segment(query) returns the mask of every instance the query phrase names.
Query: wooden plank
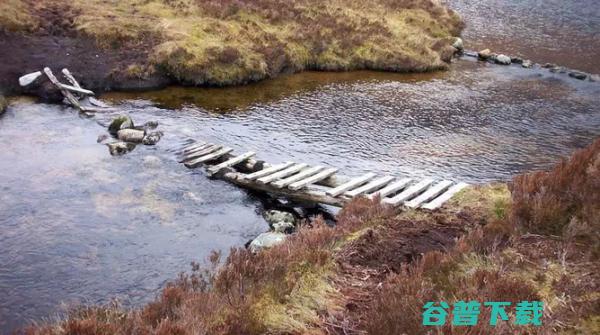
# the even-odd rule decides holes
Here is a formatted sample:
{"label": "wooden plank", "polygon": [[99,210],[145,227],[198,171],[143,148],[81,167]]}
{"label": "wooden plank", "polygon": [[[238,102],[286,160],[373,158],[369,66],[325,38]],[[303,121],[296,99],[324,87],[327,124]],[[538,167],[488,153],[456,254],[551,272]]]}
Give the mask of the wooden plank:
{"label": "wooden plank", "polygon": [[415,196],[421,192],[434,182],[432,179],[425,179],[416,184],[411,186],[399,194],[391,198],[386,198],[381,202],[395,206]]}
{"label": "wooden plank", "polygon": [[247,152],[243,154],[229,159],[219,164],[209,168],[208,169],[209,174],[212,175],[227,167],[232,167],[246,160],[251,157],[252,157],[257,154],[254,152]]}
{"label": "wooden plank", "polygon": [[301,189],[306,186],[327,178],[336,173],[339,170],[336,168],[329,168],[317,174],[302,180],[296,182],[289,185],[288,188],[292,190],[297,190]]}
{"label": "wooden plank", "polygon": [[452,183],[453,182],[446,180],[440,182],[433,186],[417,197],[412,200],[405,203],[405,206],[412,208],[417,208],[423,203],[430,200],[449,188]]}
{"label": "wooden plank", "polygon": [[201,142],[194,142],[184,147],[179,151],[182,153],[189,153],[189,152],[211,143]]}
{"label": "wooden plank", "polygon": [[65,77],[71,84],[72,85],[78,88],[82,88],[75,78],[74,77],[67,68],[63,68],[61,71]]}
{"label": "wooden plank", "polygon": [[271,183],[274,187],[281,188],[287,186],[297,181],[301,180],[305,178],[313,175],[323,170],[325,168],[321,166],[316,166],[314,167],[309,167],[303,170],[298,173],[286,178],[275,181]]}
{"label": "wooden plank", "polygon": [[290,162],[285,162],[285,163],[269,167],[249,174],[243,175],[240,177],[250,181],[263,177],[282,170],[286,169],[295,164],[296,163]]}
{"label": "wooden plank", "polygon": [[430,202],[422,206],[423,209],[432,210],[436,209],[440,207],[453,196],[460,191],[470,185],[461,182],[451,187],[445,192]]}
{"label": "wooden plank", "polygon": [[42,72],[41,71],[37,71],[37,72],[30,73],[22,76],[19,78],[19,82],[20,86],[24,87],[29,85],[35,81],[41,76],[42,76]]}
{"label": "wooden plank", "polygon": [[94,92],[86,89],[80,88],[74,86],[61,83],[59,83],[59,86],[64,89],[70,91],[86,95],[94,95]]}
{"label": "wooden plank", "polygon": [[378,196],[383,199],[383,198],[400,190],[406,187],[412,180],[413,179],[407,178],[403,178],[391,184],[380,190],[373,193],[368,196],[371,199],[376,198],[374,197]]}
{"label": "wooden plank", "polygon": [[188,161],[201,157],[214,152],[223,148],[222,146],[218,145],[209,145],[209,146],[201,150],[185,155],[179,162],[182,163],[186,161]]}
{"label": "wooden plank", "polygon": [[278,179],[284,178],[293,174],[307,167],[308,167],[308,165],[304,163],[299,163],[301,164],[296,164],[290,167],[283,170],[267,176],[258,179],[256,180],[260,183],[266,184]]}
{"label": "wooden plank", "polygon": [[209,154],[184,163],[185,166],[189,168],[194,168],[201,164],[218,158],[234,150],[231,148],[224,148]]}
{"label": "wooden plank", "polygon": [[184,156],[187,156],[194,155],[200,152],[209,149],[207,148],[216,147],[220,148],[223,146],[213,144],[211,143],[206,143],[201,145],[200,145],[186,152],[184,152]]}
{"label": "wooden plank", "polygon": [[272,185],[278,188],[281,188],[289,185],[295,182],[299,181],[315,174],[323,170],[325,168],[321,166],[317,166],[315,167],[311,167],[302,171],[301,171],[297,174],[293,175],[290,177],[273,182],[272,181]]}
{"label": "wooden plank", "polygon": [[326,191],[326,194],[330,196],[335,197],[347,191],[362,185],[375,177],[377,175],[374,173],[367,173],[359,177],[355,178],[336,187],[330,190]]}
{"label": "wooden plank", "polygon": [[372,181],[365,185],[353,190],[344,193],[346,196],[353,197],[376,190],[384,186],[390,182],[395,178],[391,176],[385,176],[383,177],[382,177]]}
{"label": "wooden plank", "polygon": [[71,104],[75,107],[81,110],[81,107],[78,100],[77,100],[74,95],[67,90],[61,87],[61,85],[62,85],[47,66],[43,70],[45,74],[52,83],[60,90],[63,95],[69,102]]}

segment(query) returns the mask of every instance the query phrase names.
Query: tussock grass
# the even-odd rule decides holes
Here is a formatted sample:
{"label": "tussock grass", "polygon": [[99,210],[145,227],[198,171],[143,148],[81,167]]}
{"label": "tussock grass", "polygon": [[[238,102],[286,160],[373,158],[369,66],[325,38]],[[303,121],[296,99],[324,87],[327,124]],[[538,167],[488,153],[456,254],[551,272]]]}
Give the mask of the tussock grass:
{"label": "tussock grass", "polygon": [[135,75],[146,72],[149,67],[165,73],[182,83],[196,85],[224,85],[239,84],[273,77],[281,73],[295,72],[307,69],[338,71],[366,69],[392,71],[426,71],[446,68],[453,37],[459,35],[463,25],[457,14],[433,0],[394,1],[383,0],[353,1],[333,0],[324,1],[310,0],[289,1],[277,0],[132,0],[43,0],[30,7],[25,0],[10,0],[0,5],[9,9],[0,21],[0,27],[15,30],[34,30],[47,19],[41,15],[50,8],[60,8],[56,15],[68,15],[74,32],[94,38],[102,48],[132,48],[151,49],[146,64],[139,64],[145,71],[134,70]]}

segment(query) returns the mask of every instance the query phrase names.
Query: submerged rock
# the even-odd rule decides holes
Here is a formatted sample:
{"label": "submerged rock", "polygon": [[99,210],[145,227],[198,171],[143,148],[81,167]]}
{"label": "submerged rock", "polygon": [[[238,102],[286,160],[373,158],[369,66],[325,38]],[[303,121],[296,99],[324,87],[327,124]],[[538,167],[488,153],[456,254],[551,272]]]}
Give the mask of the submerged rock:
{"label": "submerged rock", "polygon": [[134,127],[134,125],[133,121],[129,116],[125,115],[119,115],[113,119],[108,127],[108,130],[111,135],[116,136],[117,136],[118,131],[124,129],[130,129]]}
{"label": "submerged rock", "polygon": [[143,157],[143,165],[148,168],[155,168],[160,166],[161,165],[161,161],[159,157],[150,155]]}
{"label": "submerged rock", "polygon": [[263,249],[272,247],[280,244],[284,242],[288,235],[282,233],[274,232],[267,232],[261,234],[256,238],[249,244],[249,249],[253,252],[257,252]]}
{"label": "submerged rock", "polygon": [[511,58],[503,54],[500,54],[496,56],[495,61],[497,64],[506,65],[510,65],[511,63]]}
{"label": "submerged rock", "polygon": [[573,78],[581,80],[585,80],[588,76],[587,74],[579,71],[573,71],[569,73],[569,76]]}
{"label": "submerged rock", "polygon": [[109,135],[105,134],[100,134],[102,135],[99,135],[97,139],[97,143],[102,143],[109,139],[110,138]]}
{"label": "submerged rock", "polygon": [[164,133],[160,132],[151,132],[153,133],[146,134],[143,138],[142,143],[145,145],[154,145],[159,142]]}
{"label": "submerged rock", "polygon": [[105,144],[108,146],[110,154],[114,156],[118,156],[123,155],[133,150],[136,146],[136,145],[132,143],[120,142],[113,142],[115,143],[111,143]]}
{"label": "submerged rock", "polygon": [[139,143],[143,143],[142,142],[145,136],[145,132],[143,130],[129,129],[122,129],[117,132],[117,136],[119,140],[127,142]]}

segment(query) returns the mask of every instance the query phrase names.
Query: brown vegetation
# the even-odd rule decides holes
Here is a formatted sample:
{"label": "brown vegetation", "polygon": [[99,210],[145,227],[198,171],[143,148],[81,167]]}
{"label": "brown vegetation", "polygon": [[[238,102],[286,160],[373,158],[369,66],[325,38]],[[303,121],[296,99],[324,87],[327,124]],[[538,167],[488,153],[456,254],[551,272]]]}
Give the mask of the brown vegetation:
{"label": "brown vegetation", "polygon": [[331,0],[325,1],[309,0],[293,1],[271,0],[118,0],[77,0],[73,1],[55,0],[30,1],[26,0],[9,0],[0,2],[0,33],[8,37],[52,35],[58,43],[73,44],[69,40],[61,41],[60,38],[90,39],[96,42],[96,50],[88,50],[92,59],[100,52],[108,54],[131,50],[137,51],[143,56],[125,60],[117,59],[112,70],[113,75],[124,76],[130,74],[134,80],[162,73],[181,83],[197,85],[224,85],[237,84],[273,77],[281,73],[313,69],[333,71],[367,69],[394,71],[426,71],[446,68],[452,37],[460,34],[464,24],[455,13],[433,0],[413,0],[393,1],[385,0],[351,1]]}

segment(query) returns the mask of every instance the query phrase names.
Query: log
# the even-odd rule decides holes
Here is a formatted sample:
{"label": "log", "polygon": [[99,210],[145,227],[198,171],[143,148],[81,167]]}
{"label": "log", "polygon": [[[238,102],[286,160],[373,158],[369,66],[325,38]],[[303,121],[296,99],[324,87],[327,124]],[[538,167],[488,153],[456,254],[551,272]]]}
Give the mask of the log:
{"label": "log", "polygon": [[228,172],[223,174],[220,178],[243,188],[252,190],[265,192],[285,197],[292,200],[297,201],[326,204],[338,207],[342,207],[350,200],[343,198],[336,198],[326,195],[325,192],[308,189],[305,189],[298,191],[291,190],[287,188],[278,188],[270,184],[260,183],[250,180],[240,173],[236,172],[232,169]]}
{"label": "log", "polygon": [[45,67],[43,70],[45,74],[52,83],[53,84],[60,90],[64,97],[68,100],[70,104],[77,108],[77,109],[82,110],[81,105],[80,105],[78,100],[67,90],[61,87],[61,84],[48,67]]}
{"label": "log", "polygon": [[348,191],[344,193],[346,196],[353,197],[360,195],[364,193],[371,192],[380,188],[384,186],[390,182],[395,178],[390,176],[385,176],[372,181],[365,185],[354,190],[350,191]]}
{"label": "log", "polygon": [[468,184],[461,182],[451,187],[445,192],[430,202],[422,206],[423,209],[432,210],[436,209],[440,207],[453,196],[460,191],[469,186]]}
{"label": "log", "polygon": [[377,175],[373,173],[367,173],[359,177],[355,178],[336,187],[326,192],[329,196],[335,197],[345,192],[354,188],[362,185],[372,179]]}
{"label": "log", "polygon": [[73,86],[78,88],[82,88],[75,78],[74,77],[67,68],[64,68],[63,67],[62,72],[65,77]]}
{"label": "log", "polygon": [[80,88],[73,86],[65,84],[60,83],[58,84],[60,88],[73,92],[78,93],[85,95],[94,95],[94,92],[86,89]]}
{"label": "log", "polygon": [[186,154],[201,147],[208,145],[209,143],[204,142],[202,141],[198,141],[186,146],[181,149],[180,153],[185,154]]}
{"label": "log", "polygon": [[391,198],[383,199],[383,202],[391,205],[396,206],[405,201],[413,197],[417,194],[421,192],[434,182],[432,179],[424,179],[418,183],[408,188],[399,194]]}
{"label": "log", "polygon": [[317,166],[315,167],[307,168],[299,173],[287,178],[276,181],[272,183],[272,185],[278,188],[286,187],[287,186],[293,183],[301,180],[305,178],[313,175],[323,170],[325,168],[321,166]]}
{"label": "log", "polygon": [[396,192],[404,188],[411,182],[411,178],[403,178],[391,184],[380,190],[373,193],[368,196],[371,199],[376,198],[374,197],[378,196],[382,199],[387,196]]}
{"label": "log", "polygon": [[198,166],[203,163],[213,160],[214,160],[234,150],[231,148],[224,148],[209,154],[184,163],[185,166],[189,168],[194,168]]}
{"label": "log", "polygon": [[332,175],[338,171],[338,169],[336,168],[330,168],[317,174],[289,185],[288,188],[292,190],[299,190],[309,185],[322,180],[328,178]]}
{"label": "log", "polygon": [[180,161],[181,162],[189,161],[206,155],[214,152],[223,148],[219,145],[209,145],[209,146],[203,149],[201,149],[197,151],[187,155],[183,157]]}
{"label": "log", "polygon": [[266,168],[249,174],[243,175],[240,177],[250,181],[263,177],[282,170],[286,169],[295,164],[295,163],[291,162],[287,162],[285,163],[268,167]]}
{"label": "log", "polygon": [[296,164],[288,168],[270,175],[257,179],[258,183],[266,184],[278,179],[284,178],[293,174],[307,167],[308,167],[308,165],[304,163],[299,163],[301,164]]}
{"label": "log", "polygon": [[231,158],[227,160],[226,161],[214,166],[207,169],[207,170],[210,176],[216,173],[225,168],[231,167],[236,165],[242,162],[255,155],[257,153],[253,152],[248,152],[241,155]]}
{"label": "log", "polygon": [[420,206],[424,202],[428,201],[437,196],[448,188],[453,183],[450,181],[444,180],[433,186],[423,193],[417,197],[412,200],[405,203],[405,206],[412,208],[416,208]]}

